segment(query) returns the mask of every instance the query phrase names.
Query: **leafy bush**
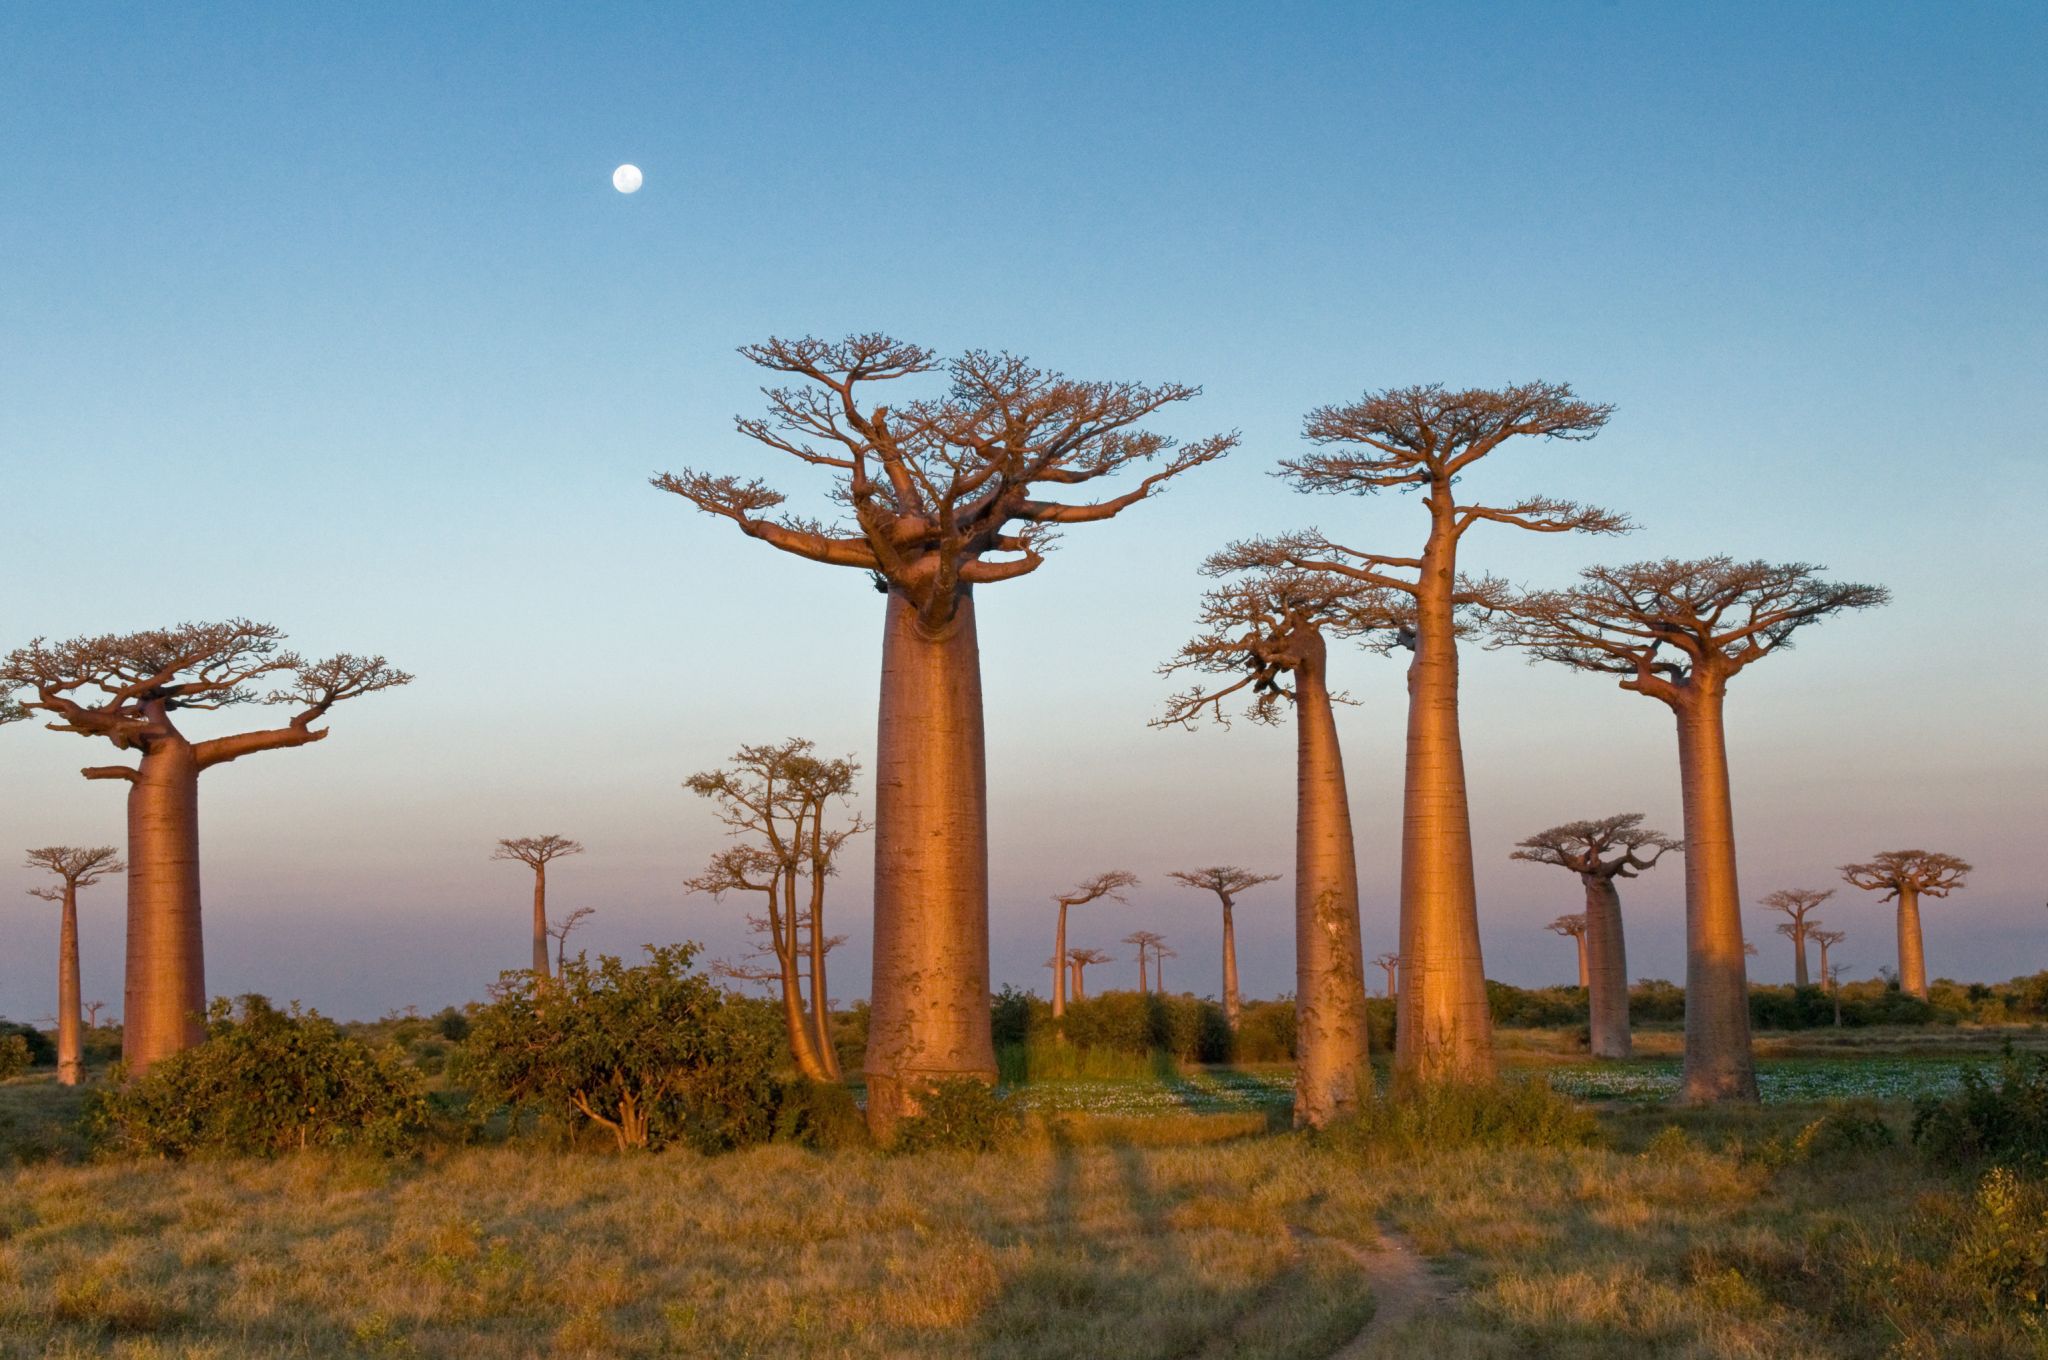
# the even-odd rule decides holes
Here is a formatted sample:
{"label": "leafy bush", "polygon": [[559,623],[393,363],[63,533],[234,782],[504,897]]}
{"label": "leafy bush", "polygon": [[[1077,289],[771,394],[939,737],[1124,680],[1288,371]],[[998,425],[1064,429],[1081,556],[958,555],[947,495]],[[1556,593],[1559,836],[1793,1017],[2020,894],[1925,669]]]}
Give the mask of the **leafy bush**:
{"label": "leafy bush", "polygon": [[1678,1023],[1684,1019],[1684,993],[1682,988],[1666,979],[1640,979],[1629,990],[1629,1016],[1632,1024]]}
{"label": "leafy bush", "polygon": [[1496,1085],[1449,1083],[1424,1087],[1405,1097],[1368,1101],[1357,1115],[1332,1125],[1322,1136],[1333,1147],[1372,1159],[1413,1156],[1430,1151],[1469,1147],[1577,1147],[1594,1143],[1600,1134],[1593,1114],[1552,1089],[1545,1079],[1504,1080]]}
{"label": "leafy bush", "polygon": [[1290,996],[1276,1000],[1248,1002],[1242,1006],[1238,1029],[1228,1052],[1230,1060],[1242,1062],[1283,1062],[1292,1060],[1296,1056],[1297,1015],[1295,1000]]}
{"label": "leafy bush", "polygon": [[27,1056],[26,1066],[50,1066],[55,1064],[56,1058],[55,1044],[50,1036],[34,1026],[23,1023],[0,1020],[0,1044],[5,1044],[7,1036],[18,1037],[23,1043]]}
{"label": "leafy bush", "polygon": [[1520,1028],[1541,1028],[1564,1027],[1588,1023],[1588,992],[1579,987],[1551,987],[1539,989],[1523,989],[1488,979],[1486,985],[1490,1012],[1496,1025]]}
{"label": "leafy bush", "polygon": [[416,1149],[427,1128],[427,1105],[415,1074],[393,1047],[374,1048],[343,1033],[333,1021],[295,1004],[287,1011],[252,993],[233,1003],[218,998],[209,1008],[207,1041],[155,1063],[145,1076],[97,1092],[88,1114],[88,1131],[102,1148],[169,1156],[203,1153],[271,1156],[309,1147],[360,1149],[388,1154]]}
{"label": "leafy bush", "polygon": [[2048,1161],[2048,1055],[2020,1056],[2007,1043],[1999,1065],[1995,1084],[1981,1065],[1963,1070],[1960,1089],[1948,1096],[1916,1098],[1911,1131],[1912,1142],[1936,1162],[1947,1164],[1979,1162],[1990,1159],[2019,1160],[2038,1168]]}
{"label": "leafy bush", "polygon": [[869,1138],[866,1122],[851,1092],[843,1085],[797,1078],[786,1083],[778,1090],[773,1135],[775,1140],[823,1150],[834,1150],[867,1145]]}
{"label": "leafy bush", "polygon": [[17,1033],[0,1033],[0,1082],[12,1079],[28,1069],[31,1062],[31,1051],[25,1039]]}
{"label": "leafy bush", "polygon": [[620,1149],[653,1148],[679,1141],[708,1152],[765,1140],[772,1134],[777,1103],[777,1021],[769,1009],[730,997],[703,976],[689,971],[697,945],[647,946],[648,962],[630,968],[615,956],[570,959],[560,980],[542,979],[527,970],[507,971],[492,991],[492,1001],[475,1012],[460,1066],[483,1104],[531,1105],[572,1124],[581,1116],[609,1130]]}
{"label": "leafy bush", "polygon": [[926,1087],[919,1097],[920,1113],[899,1122],[893,1146],[896,1151],[910,1153],[933,1150],[991,1151],[1009,1143],[1021,1132],[1022,1120],[1012,1098],[998,1093],[989,1085],[970,1076],[943,1080]]}
{"label": "leafy bush", "polygon": [[1069,1003],[1062,1025],[1055,1027],[1049,1003],[1029,993],[1006,987],[992,1002],[992,1026],[1003,1071],[1042,1075],[1050,1069],[1042,1058],[1056,1055],[1054,1044],[1091,1054],[1122,1055],[1147,1060],[1162,1056],[1176,1062],[1222,1062],[1232,1058],[1232,1040],[1220,1006],[1211,1000],[1184,995],[1114,991]]}
{"label": "leafy bush", "polygon": [[1950,1263],[1955,1273],[1975,1286],[1988,1309],[1995,1313],[2014,1312],[2038,1330],[2048,1321],[2048,1190],[2039,1182],[2020,1177],[2007,1167],[1993,1168],[1980,1182],[1967,1228],[1956,1243]]}

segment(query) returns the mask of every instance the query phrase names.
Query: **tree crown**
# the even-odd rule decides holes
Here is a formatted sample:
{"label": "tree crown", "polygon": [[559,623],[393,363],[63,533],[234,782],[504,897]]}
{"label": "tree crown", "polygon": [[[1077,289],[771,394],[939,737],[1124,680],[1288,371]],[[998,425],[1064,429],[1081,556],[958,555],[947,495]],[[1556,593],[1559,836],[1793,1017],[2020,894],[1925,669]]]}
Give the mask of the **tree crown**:
{"label": "tree crown", "polygon": [[1560,916],[1547,925],[1546,929],[1560,935],[1575,938],[1583,936],[1588,930],[1588,916],[1584,913],[1574,913]]}
{"label": "tree crown", "polygon": [[501,839],[489,858],[493,860],[518,861],[538,870],[554,859],[583,853],[585,848],[580,842],[554,833],[543,835]]}
{"label": "tree crown", "polygon": [[[23,867],[44,869],[60,878],[69,889],[75,889],[93,885],[106,876],[124,873],[126,866],[119,858],[117,848],[110,846],[91,847],[52,846],[29,849]],[[52,901],[63,901],[64,889],[37,886],[26,890],[33,896]]]}
{"label": "tree crown", "polygon": [[1279,874],[1260,874],[1235,865],[1218,865],[1183,871],[1173,871],[1167,876],[1186,886],[1216,893],[1228,907],[1236,895],[1252,887],[1279,880]]}
{"label": "tree crown", "polygon": [[1840,866],[1844,881],[1864,890],[1886,889],[1882,901],[1889,901],[1900,895],[1901,890],[1911,890],[1917,895],[1944,897],[1953,889],[1965,886],[1973,866],[1960,858],[1944,853],[1913,849],[1882,852],[1868,862]]}
{"label": "tree crown", "polygon": [[1120,902],[1127,902],[1124,891],[1140,884],[1135,874],[1125,870],[1116,870],[1102,873],[1085,880],[1068,890],[1052,895],[1057,904],[1068,907],[1081,906],[1105,897]]}
{"label": "tree crown", "polygon": [[[1172,478],[1224,455],[1238,443],[1235,432],[1184,443],[1138,427],[1156,412],[1200,394],[1190,385],[1075,380],[1007,354],[971,351],[953,359],[876,333],[836,341],[773,339],[741,349],[747,359],[794,382],[766,388],[768,415],[735,420],[739,432],[767,448],[832,472],[832,497],[846,515],[839,524],[775,512],[786,498],[761,480],[689,470],[655,476],[653,484],[737,525],[745,533],[800,557],[870,571],[884,588],[902,592],[931,628],[950,620],[964,587],[1026,575],[1038,567],[1056,526],[1106,520],[1146,497]],[[1080,486],[1155,461],[1159,465],[1123,494],[1084,503],[1042,499],[1037,488]],[[944,392],[889,405],[873,403],[869,385],[943,374]]]}
{"label": "tree crown", "polygon": [[1804,930],[1810,930],[1812,926],[1805,923],[1808,914],[1834,895],[1834,890],[1796,889],[1781,889],[1773,892],[1759,899],[1759,904],[1767,909],[1787,916],[1791,924]]}
{"label": "tree crown", "polygon": [[[1582,875],[1629,878],[1654,866],[1664,853],[1682,851],[1683,843],[1641,826],[1644,814],[1634,813],[1561,824],[1524,839],[1510,855],[1514,859],[1566,867]],[[1651,851],[1646,859],[1640,852]]]}

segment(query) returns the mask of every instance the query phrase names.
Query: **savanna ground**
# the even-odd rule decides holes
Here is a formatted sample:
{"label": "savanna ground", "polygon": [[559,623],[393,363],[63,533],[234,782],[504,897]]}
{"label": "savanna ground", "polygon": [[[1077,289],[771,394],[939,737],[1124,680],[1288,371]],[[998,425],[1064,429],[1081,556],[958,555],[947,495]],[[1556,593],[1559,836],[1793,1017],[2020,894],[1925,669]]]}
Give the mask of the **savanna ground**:
{"label": "savanna ground", "polygon": [[[1806,1032],[1760,1042],[1768,1103],[1759,1111],[1685,1112],[1650,1099],[1675,1065],[1676,1035],[1648,1033],[1640,1061],[1596,1070],[1555,1033],[1503,1034],[1508,1060],[1585,1096],[1583,1120],[1511,1146],[1396,1129],[1365,1137],[1313,1138],[1285,1131],[1284,1069],[1212,1069],[1032,1081],[1018,1090],[1031,1112],[1023,1141],[1003,1152],[893,1156],[772,1146],[722,1156],[606,1154],[543,1137],[388,1161],[303,1154],[270,1161],[91,1161],[71,1131],[81,1100],[38,1075],[0,1087],[0,1358],[116,1355],[132,1360],[308,1356],[1116,1356],[1747,1357],[2048,1355],[2038,1307],[1990,1292],[1986,1265],[2001,1234],[2043,1241],[2038,1207],[2016,1229],[1977,1168],[1934,1165],[1906,1141],[1913,1092],[1946,1089],[1962,1062],[1995,1055],[2002,1040],[2048,1047],[2042,1030]],[[1404,1249],[1428,1259],[1420,1305],[1372,1320],[1396,1295]]]}

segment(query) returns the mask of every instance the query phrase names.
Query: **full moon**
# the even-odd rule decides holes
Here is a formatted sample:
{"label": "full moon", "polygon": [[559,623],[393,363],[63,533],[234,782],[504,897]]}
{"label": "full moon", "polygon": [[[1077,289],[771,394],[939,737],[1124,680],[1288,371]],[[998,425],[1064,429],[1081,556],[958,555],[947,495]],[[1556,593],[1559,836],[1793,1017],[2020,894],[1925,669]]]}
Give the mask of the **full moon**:
{"label": "full moon", "polygon": [[613,172],[612,182],[617,190],[624,194],[635,193],[643,184],[643,175],[639,168],[631,164],[623,164]]}

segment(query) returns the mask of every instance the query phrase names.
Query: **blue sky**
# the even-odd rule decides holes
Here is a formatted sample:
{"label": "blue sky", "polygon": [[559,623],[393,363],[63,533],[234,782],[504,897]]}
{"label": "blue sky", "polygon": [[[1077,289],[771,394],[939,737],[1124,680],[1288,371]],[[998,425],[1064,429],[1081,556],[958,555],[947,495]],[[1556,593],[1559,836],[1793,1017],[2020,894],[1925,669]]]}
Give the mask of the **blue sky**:
{"label": "blue sky", "polygon": [[[347,1016],[464,999],[524,957],[523,883],[486,856],[494,837],[558,829],[591,845],[555,877],[559,904],[599,908],[581,941],[612,951],[685,936],[731,952],[738,912],[679,892],[719,837],[680,780],[744,742],[797,734],[869,758],[880,602],[860,576],[783,558],[645,486],[650,472],[691,464],[770,475],[801,499],[822,487],[741,443],[729,422],[759,402],[736,345],[768,335],[881,329],[943,349],[1007,348],[1079,375],[1200,382],[1172,431],[1242,430],[1242,451],[1112,524],[1076,529],[1039,574],[984,592],[997,978],[1037,983],[1056,887],[1119,865],[1147,879],[1131,906],[1074,927],[1085,944],[1152,927],[1177,943],[1180,982],[1213,974],[1216,922],[1164,871],[1221,857],[1284,872],[1291,854],[1288,734],[1145,729],[1169,685],[1150,673],[1188,630],[1202,555],[1232,535],[1311,524],[1394,547],[1419,533],[1412,504],[1302,498],[1268,475],[1309,407],[1388,385],[1566,380],[1618,412],[1592,444],[1509,449],[1473,477],[1474,493],[1571,495],[1628,510],[1645,527],[1622,542],[1473,534],[1469,564],[1535,584],[1601,559],[1721,552],[1813,561],[1895,590],[1890,609],[1829,624],[1740,680],[1730,705],[1744,895],[1830,881],[1839,862],[1920,841],[1978,862],[1974,887],[1928,912],[1934,971],[1995,978],[2048,965],[2044,647],[2024,594],[2047,568],[2048,462],[2035,408],[2048,364],[2048,12],[2020,3],[1959,6],[847,6],[21,7],[0,12],[0,427],[9,568],[0,642],[242,613],[278,622],[307,650],[383,650],[420,681],[338,711],[330,741],[210,773],[204,795],[210,985],[300,998]],[[1512,840],[1558,821],[1631,809],[1678,827],[1669,715],[1604,683],[1477,654],[1466,665],[1467,740],[1489,972],[1522,983],[1567,977],[1570,949],[1540,927],[1577,903],[1564,875],[1506,861]],[[1342,666],[1369,953],[1392,946],[1402,692],[1399,666],[1362,654]],[[121,839],[120,791],[74,773],[104,756],[79,739],[17,726],[0,735],[0,846]],[[0,1014],[41,1015],[54,1001],[54,924],[26,897],[0,911]],[[1681,975],[1680,875],[1658,871],[1630,899],[1632,972]],[[1269,995],[1291,985],[1285,883],[1240,913],[1248,988]],[[1890,958],[1889,918],[1874,901],[1839,899],[1823,911],[1862,976]],[[118,998],[119,891],[88,902],[87,993]],[[848,997],[866,990],[865,860],[850,860],[837,903],[853,941],[834,977]],[[1791,962],[1754,913],[1765,980]],[[627,198],[608,179],[628,160],[648,178]],[[3,859],[0,898],[32,881]]]}

